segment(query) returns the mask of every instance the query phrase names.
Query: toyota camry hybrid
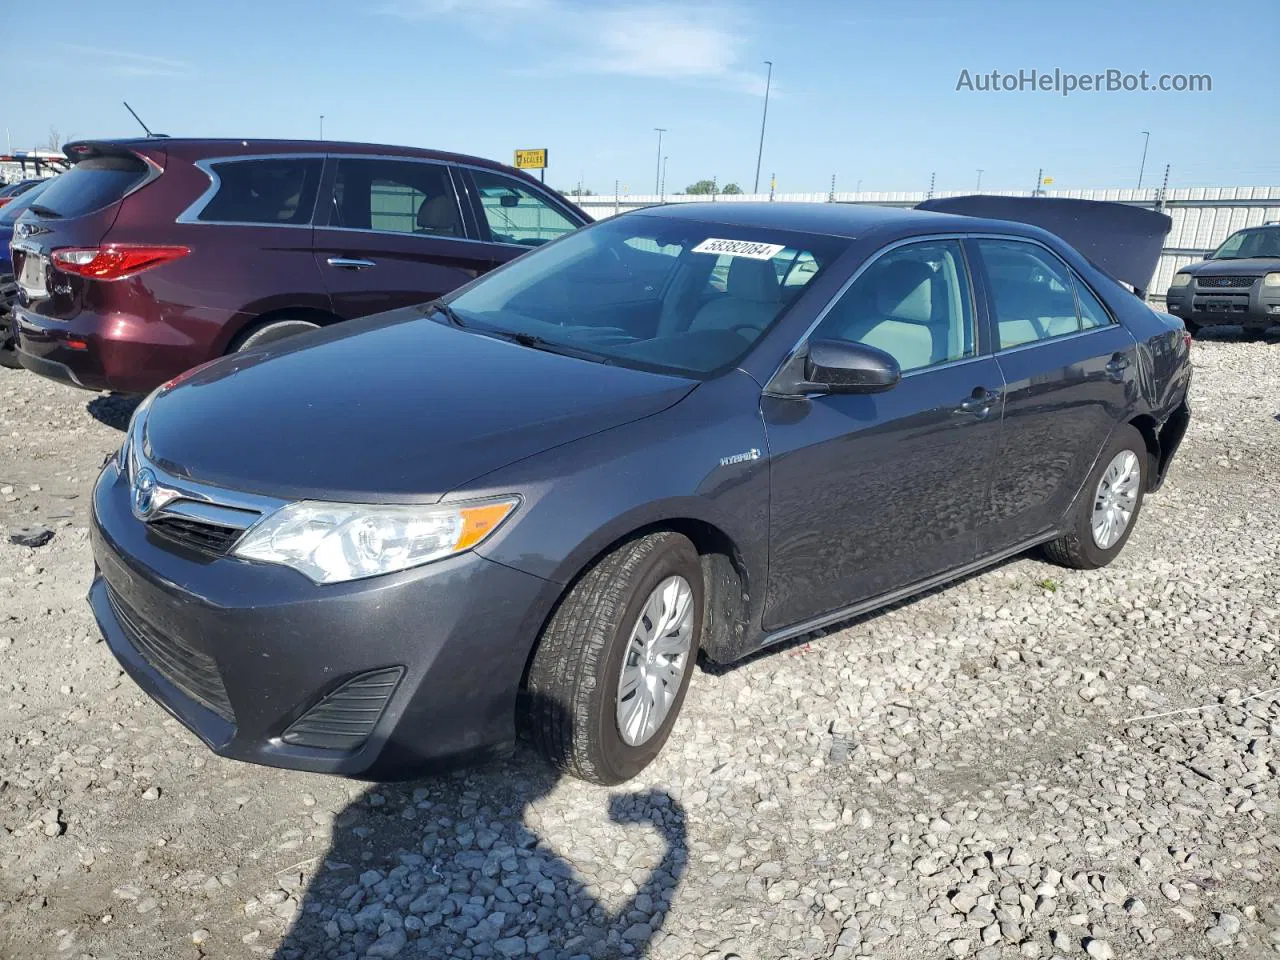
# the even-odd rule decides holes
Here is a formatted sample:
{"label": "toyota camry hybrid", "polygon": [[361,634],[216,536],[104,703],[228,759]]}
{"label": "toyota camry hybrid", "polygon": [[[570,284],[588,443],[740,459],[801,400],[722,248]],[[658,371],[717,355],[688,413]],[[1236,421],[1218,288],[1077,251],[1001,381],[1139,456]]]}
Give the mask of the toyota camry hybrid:
{"label": "toyota camry hybrid", "polygon": [[[596,783],[620,783],[650,764],[672,731],[699,655],[721,664],[938,585],[1034,547],[1068,567],[1107,565],[1132,535],[1145,494],[1160,487],[1189,420],[1190,341],[1180,320],[1149,309],[1129,288],[1146,286],[1168,219],[1145,211],[1080,201],[1027,200],[989,216],[825,204],[720,203],[661,206],[610,218],[548,244],[441,299],[317,331],[217,360],[168,382],[144,400],[94,488],[92,607],[111,649],[137,682],[221,756],[284,767],[379,779],[503,753],[522,731],[560,768]],[[1102,230],[1096,243],[1058,238],[1118,215],[1131,230]]]}

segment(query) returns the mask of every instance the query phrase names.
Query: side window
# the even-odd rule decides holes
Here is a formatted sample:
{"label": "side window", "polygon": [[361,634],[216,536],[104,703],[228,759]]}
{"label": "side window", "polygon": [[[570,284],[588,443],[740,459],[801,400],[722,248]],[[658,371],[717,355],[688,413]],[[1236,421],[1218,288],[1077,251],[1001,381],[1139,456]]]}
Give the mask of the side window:
{"label": "side window", "polygon": [[336,226],[385,232],[462,238],[464,231],[455,194],[447,168],[441,164],[389,159],[339,159],[334,183],[331,225]]}
{"label": "side window", "polygon": [[323,160],[316,157],[225,161],[210,166],[220,182],[217,191],[198,216],[198,221],[209,222],[303,225],[311,222]]}
{"label": "side window", "polygon": [[1004,349],[1077,332],[1081,329],[1069,270],[1057,257],[1038,245],[1017,241],[981,239],[977,242],[989,282],[994,318],[997,324],[999,347]]}
{"label": "side window", "polygon": [[1110,315],[1086,284],[1077,277],[1075,283],[1080,313],[1081,328],[1085,330],[1109,325],[1111,321]]}
{"label": "side window", "polygon": [[895,248],[872,263],[843,294],[817,328],[812,336],[861,342],[892,354],[905,372],[971,356],[976,352],[969,283],[958,241],[926,241]]}
{"label": "side window", "polygon": [[531,246],[538,246],[576,229],[579,225],[573,222],[533,189],[515,179],[487,171],[473,170],[472,174],[488,226],[495,242]]}

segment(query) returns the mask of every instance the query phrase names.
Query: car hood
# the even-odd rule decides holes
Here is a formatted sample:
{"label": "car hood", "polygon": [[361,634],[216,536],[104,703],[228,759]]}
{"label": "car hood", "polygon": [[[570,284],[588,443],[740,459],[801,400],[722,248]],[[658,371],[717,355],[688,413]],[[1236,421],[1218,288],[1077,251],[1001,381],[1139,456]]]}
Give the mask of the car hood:
{"label": "car hood", "polygon": [[413,308],[337,326],[220,360],[182,376],[176,385],[158,392],[146,416],[146,453],[173,476],[240,491],[290,499],[331,499],[353,501],[423,501],[437,498],[486,473],[547,449],[657,413],[679,401],[697,385],[695,381],[562,356],[444,325]]}
{"label": "car hood", "polygon": [[1237,276],[1257,276],[1270,272],[1280,271],[1280,259],[1268,257],[1255,258],[1206,260],[1183,267],[1179,272],[1200,276],[1220,276],[1224,275]]}

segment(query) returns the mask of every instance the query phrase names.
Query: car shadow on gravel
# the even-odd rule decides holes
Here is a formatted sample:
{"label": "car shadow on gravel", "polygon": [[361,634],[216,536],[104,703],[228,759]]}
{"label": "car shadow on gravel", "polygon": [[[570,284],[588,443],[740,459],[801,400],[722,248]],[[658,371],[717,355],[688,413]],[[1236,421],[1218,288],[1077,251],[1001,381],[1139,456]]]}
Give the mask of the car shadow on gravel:
{"label": "car shadow on gravel", "polygon": [[100,394],[88,402],[86,406],[87,411],[93,418],[106,425],[121,431],[125,430],[134,411],[144,397],[128,394],[110,393]]}
{"label": "car shadow on gravel", "polygon": [[[276,960],[315,960],[319,958],[537,957],[541,960],[565,957],[644,957],[654,935],[662,928],[673,892],[687,865],[686,818],[682,806],[663,790],[610,793],[607,803],[609,821],[618,825],[641,824],[654,829],[663,851],[657,865],[641,878],[630,863],[619,865],[605,854],[592,863],[569,861],[535,832],[544,815],[537,806],[557,787],[558,773],[524,749],[511,759],[414,782],[371,785],[335,818],[331,846],[301,900],[300,910],[274,956]],[[597,898],[588,885],[632,893],[619,909],[611,910]],[[604,790],[579,783],[584,806],[590,807],[593,793],[604,799]]]}

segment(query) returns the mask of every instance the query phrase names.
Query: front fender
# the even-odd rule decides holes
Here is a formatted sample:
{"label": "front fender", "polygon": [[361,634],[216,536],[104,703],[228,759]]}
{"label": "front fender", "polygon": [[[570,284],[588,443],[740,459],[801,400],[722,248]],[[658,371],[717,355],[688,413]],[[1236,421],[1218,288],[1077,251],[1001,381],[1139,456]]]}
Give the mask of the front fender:
{"label": "front fender", "polygon": [[768,551],[769,472],[765,433],[759,411],[760,386],[744,373],[737,371],[697,387],[685,399],[658,414],[557,447],[504,467],[448,495],[447,500],[516,493],[523,499],[516,517],[476,550],[487,558],[562,585],[570,582],[592,561],[612,545],[641,529],[675,521],[693,521],[714,527],[732,543],[752,597],[763,593]]}

